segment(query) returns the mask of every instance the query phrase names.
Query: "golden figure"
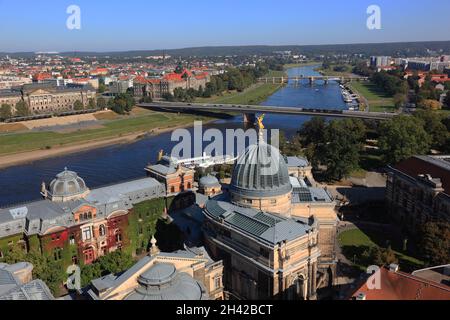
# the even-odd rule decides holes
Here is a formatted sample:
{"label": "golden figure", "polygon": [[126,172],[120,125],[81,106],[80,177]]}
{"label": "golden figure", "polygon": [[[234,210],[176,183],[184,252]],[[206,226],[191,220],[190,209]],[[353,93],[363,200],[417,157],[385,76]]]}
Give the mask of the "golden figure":
{"label": "golden figure", "polygon": [[259,129],[260,130],[266,129],[265,128],[265,127],[263,123],[263,122],[265,115],[265,114],[260,115],[262,116],[257,117],[257,122]]}
{"label": "golden figure", "polygon": [[160,150],[158,154],[158,162],[161,161],[164,155],[164,151],[162,150]]}

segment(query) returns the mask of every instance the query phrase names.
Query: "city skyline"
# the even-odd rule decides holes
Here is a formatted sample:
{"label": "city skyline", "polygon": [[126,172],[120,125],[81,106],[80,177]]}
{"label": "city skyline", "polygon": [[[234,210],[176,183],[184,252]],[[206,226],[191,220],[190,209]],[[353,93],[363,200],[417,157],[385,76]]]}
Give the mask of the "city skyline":
{"label": "city skyline", "polygon": [[[0,52],[49,52],[84,51],[99,52],[169,49],[212,46],[273,45],[308,45],[393,42],[442,41],[448,40],[446,33],[450,26],[444,14],[450,9],[450,2],[438,0],[433,8],[416,1],[397,1],[393,3],[384,0],[374,3],[370,1],[348,1],[344,4],[333,2],[322,4],[303,1],[287,1],[282,5],[270,0],[251,3],[234,0],[226,2],[216,1],[212,4],[203,0],[194,4],[173,1],[169,4],[134,1],[133,5],[117,3],[93,3],[82,0],[75,3],[67,1],[42,1],[38,3],[31,3],[19,8],[13,1],[0,1],[0,28],[9,31],[0,36]],[[367,7],[375,4],[381,8],[381,30],[369,30],[365,24],[368,18]],[[69,30],[66,25],[69,15],[66,9],[72,5],[77,5],[81,11],[80,20],[81,30]],[[433,21],[433,24],[421,24],[417,21]]]}

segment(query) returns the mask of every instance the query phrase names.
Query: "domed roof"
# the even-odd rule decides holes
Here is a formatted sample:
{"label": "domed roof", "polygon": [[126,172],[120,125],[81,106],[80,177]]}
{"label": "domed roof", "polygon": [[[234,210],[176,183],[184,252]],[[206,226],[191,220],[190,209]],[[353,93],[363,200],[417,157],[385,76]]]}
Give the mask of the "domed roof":
{"label": "domed roof", "polygon": [[209,187],[220,186],[220,184],[217,178],[211,175],[206,175],[200,179],[199,184],[202,187]]}
{"label": "domed roof", "polygon": [[201,284],[186,273],[178,273],[174,265],[166,263],[157,263],[151,267],[148,271],[144,272],[138,279],[139,287],[134,290],[131,294],[126,297],[126,300],[201,300],[206,299],[207,295],[206,291]]}
{"label": "domed roof", "polygon": [[284,195],[292,191],[292,186],[289,177],[288,168],[285,159],[281,155],[278,149],[260,140],[259,142],[248,147],[238,159],[234,168],[230,187],[230,191],[244,196],[255,197],[270,197]]}
{"label": "domed roof", "polygon": [[50,183],[50,192],[53,197],[67,197],[74,196],[82,194],[88,190],[85,183],[83,179],[79,177],[76,173],[65,168],[65,170],[57,175],[55,179]]}

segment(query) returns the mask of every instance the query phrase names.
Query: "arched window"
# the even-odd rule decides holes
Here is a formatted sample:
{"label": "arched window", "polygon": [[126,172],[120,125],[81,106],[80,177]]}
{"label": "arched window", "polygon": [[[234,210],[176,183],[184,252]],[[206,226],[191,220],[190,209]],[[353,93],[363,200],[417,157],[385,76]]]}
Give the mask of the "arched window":
{"label": "arched window", "polygon": [[190,182],[187,183],[187,188],[190,189],[192,188],[192,186]]}
{"label": "arched window", "polygon": [[88,219],[88,214],[85,212],[83,216],[83,219],[86,220]]}
{"label": "arched window", "polygon": [[92,212],[88,212],[88,219],[92,219]]}
{"label": "arched window", "polygon": [[116,233],[115,237],[116,243],[118,243],[122,242],[122,236],[120,230],[117,230]]}
{"label": "arched window", "polygon": [[100,225],[99,230],[100,237],[101,236],[105,236],[106,234],[106,229],[104,225]]}

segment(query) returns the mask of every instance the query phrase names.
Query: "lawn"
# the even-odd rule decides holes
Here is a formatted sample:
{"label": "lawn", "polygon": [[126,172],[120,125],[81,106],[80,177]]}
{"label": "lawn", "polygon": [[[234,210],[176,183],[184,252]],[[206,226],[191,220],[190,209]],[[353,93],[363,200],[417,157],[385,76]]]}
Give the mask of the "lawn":
{"label": "lawn", "polygon": [[6,154],[43,149],[49,149],[55,147],[67,145],[72,145],[83,142],[96,141],[109,138],[119,137],[127,134],[150,131],[156,128],[166,128],[193,122],[195,118],[202,119],[209,119],[204,117],[198,117],[187,115],[153,113],[148,115],[111,121],[104,124],[102,128],[80,130],[75,132],[67,133],[49,132],[34,132],[0,135],[0,155]]}
{"label": "lawn", "polygon": [[364,251],[368,250],[371,247],[377,246],[383,248],[387,247],[387,244],[391,245],[402,269],[409,272],[423,267],[424,263],[418,259],[409,255],[401,250],[399,241],[397,238],[398,235],[391,235],[386,232],[374,231],[375,230],[363,231],[359,229],[352,229],[341,233],[338,237],[338,240],[344,254],[349,260],[354,261],[356,267],[358,267],[363,271],[367,266],[362,256]]}
{"label": "lawn", "polygon": [[236,91],[224,93],[224,94],[220,96],[216,96],[209,98],[200,98],[195,101],[202,103],[232,104],[251,104],[255,105],[259,104],[267,99],[271,95],[277,91],[281,86],[280,84],[257,84],[246,90],[242,92],[236,92]]}
{"label": "lawn", "polygon": [[355,92],[366,99],[370,107],[370,112],[392,112],[396,111],[395,105],[393,99],[393,97],[387,94],[380,88],[373,84],[369,82],[353,82],[349,85]]}

